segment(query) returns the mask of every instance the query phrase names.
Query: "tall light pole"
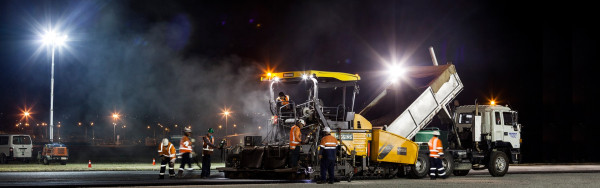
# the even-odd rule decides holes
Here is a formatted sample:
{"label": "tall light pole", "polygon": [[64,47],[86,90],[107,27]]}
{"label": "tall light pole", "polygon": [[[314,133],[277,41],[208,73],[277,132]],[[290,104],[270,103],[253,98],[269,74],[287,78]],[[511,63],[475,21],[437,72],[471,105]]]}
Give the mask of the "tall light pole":
{"label": "tall light pole", "polygon": [[112,116],[113,118],[113,138],[116,145],[116,121],[119,117],[119,114],[115,113],[114,112]]}
{"label": "tall light pole", "polygon": [[226,126],[225,134],[227,137],[228,133],[228,117],[230,113],[227,109],[223,112],[223,113],[225,117],[226,121],[225,126],[226,124],[225,128]]}
{"label": "tall light pole", "polygon": [[49,140],[52,144],[53,140],[53,129],[54,125],[53,118],[54,93],[54,66],[55,48],[58,47],[62,46],[65,42],[67,38],[67,35],[60,36],[56,33],[51,30],[45,34],[42,38],[44,44],[46,45],[50,45],[51,47],[51,54],[52,52],[51,59],[51,90],[50,97],[51,95],[50,112],[50,122],[49,131],[50,133]]}

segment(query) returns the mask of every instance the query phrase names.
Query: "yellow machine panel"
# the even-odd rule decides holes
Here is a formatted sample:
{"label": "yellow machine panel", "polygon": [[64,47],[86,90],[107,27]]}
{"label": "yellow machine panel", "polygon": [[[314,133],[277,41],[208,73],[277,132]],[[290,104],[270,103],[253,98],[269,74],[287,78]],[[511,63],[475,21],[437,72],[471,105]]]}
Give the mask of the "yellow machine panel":
{"label": "yellow machine panel", "polygon": [[415,164],[418,152],[418,145],[410,140],[395,134],[379,129],[374,129],[373,132],[373,137],[371,149],[371,160],[379,162],[387,162],[407,164]]}
{"label": "yellow machine panel", "polygon": [[372,129],[372,124],[365,118],[361,115],[359,114],[355,114],[354,119],[354,123],[353,121],[354,127],[354,129],[365,129],[369,130]]}
{"label": "yellow machine panel", "polygon": [[[370,131],[362,133],[358,133],[346,132],[342,131],[341,134],[341,144],[346,147],[345,149],[347,154],[351,156],[351,151],[356,151],[356,156],[367,156],[368,152],[368,143],[372,138],[372,134]],[[338,138],[336,133],[331,133],[334,137]]]}

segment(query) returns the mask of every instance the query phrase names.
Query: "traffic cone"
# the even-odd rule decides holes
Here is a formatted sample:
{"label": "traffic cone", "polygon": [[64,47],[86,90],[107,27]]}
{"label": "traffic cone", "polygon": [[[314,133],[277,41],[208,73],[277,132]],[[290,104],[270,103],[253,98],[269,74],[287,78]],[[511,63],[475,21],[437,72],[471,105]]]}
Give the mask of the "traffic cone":
{"label": "traffic cone", "polygon": [[155,162],[155,158],[153,158],[152,166],[153,165],[157,164]]}
{"label": "traffic cone", "polygon": [[92,168],[91,160],[89,160],[88,164],[88,168]]}

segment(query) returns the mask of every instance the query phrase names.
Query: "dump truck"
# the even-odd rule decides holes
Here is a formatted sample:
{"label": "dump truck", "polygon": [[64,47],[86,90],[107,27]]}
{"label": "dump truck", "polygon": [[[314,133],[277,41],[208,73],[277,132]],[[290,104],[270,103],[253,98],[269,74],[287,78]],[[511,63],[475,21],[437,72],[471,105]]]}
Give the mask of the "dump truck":
{"label": "dump truck", "polygon": [[432,136],[431,132],[434,130],[439,130],[443,133],[441,139],[445,147],[445,151],[451,160],[446,161],[447,165],[452,166],[452,173],[457,176],[464,176],[468,174],[471,169],[479,170],[482,169],[487,169],[492,176],[497,177],[504,176],[507,172],[511,163],[515,164],[520,163],[522,157],[520,152],[521,138],[521,125],[518,121],[518,112],[508,106],[496,105],[493,101],[488,105],[479,105],[476,101],[475,105],[455,106],[451,118],[451,122],[446,125],[447,129],[443,130],[438,127],[431,127],[420,131],[415,140],[418,143],[426,143]]}
{"label": "dump truck", "polygon": [[[419,144],[411,140],[419,131],[427,126],[438,113],[450,113],[446,106],[462,91],[463,86],[453,64],[438,66],[425,66],[405,67],[404,72],[404,79],[413,80],[410,84],[396,84],[385,82],[383,91],[366,107],[358,113],[354,110],[356,97],[360,89],[357,82],[361,79],[358,74],[314,70],[266,73],[260,80],[268,84],[270,96],[269,105],[272,116],[266,128],[264,136],[247,136],[243,146],[233,146],[226,148],[225,167],[217,168],[228,178],[284,178],[319,179],[320,172],[318,154],[321,132],[326,127],[331,127],[333,136],[337,137],[339,144],[335,172],[336,178],[350,181],[354,178],[391,178],[405,175],[415,178],[426,177],[428,154],[419,149]],[[304,143],[300,145],[299,167],[291,167],[287,165],[289,149],[289,135],[290,129],[298,119],[302,119],[307,123],[301,130]],[[289,95],[290,100],[284,103],[277,101],[275,95],[275,91],[284,91]],[[410,89],[399,89],[406,86]]]}

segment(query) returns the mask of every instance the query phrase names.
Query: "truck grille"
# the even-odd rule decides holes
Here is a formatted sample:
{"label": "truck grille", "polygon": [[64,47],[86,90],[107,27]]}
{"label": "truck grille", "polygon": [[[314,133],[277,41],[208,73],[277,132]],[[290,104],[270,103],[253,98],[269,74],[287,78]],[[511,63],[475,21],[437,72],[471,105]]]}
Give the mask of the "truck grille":
{"label": "truck grille", "polygon": [[66,155],[66,148],[57,148],[57,154],[62,155]]}

